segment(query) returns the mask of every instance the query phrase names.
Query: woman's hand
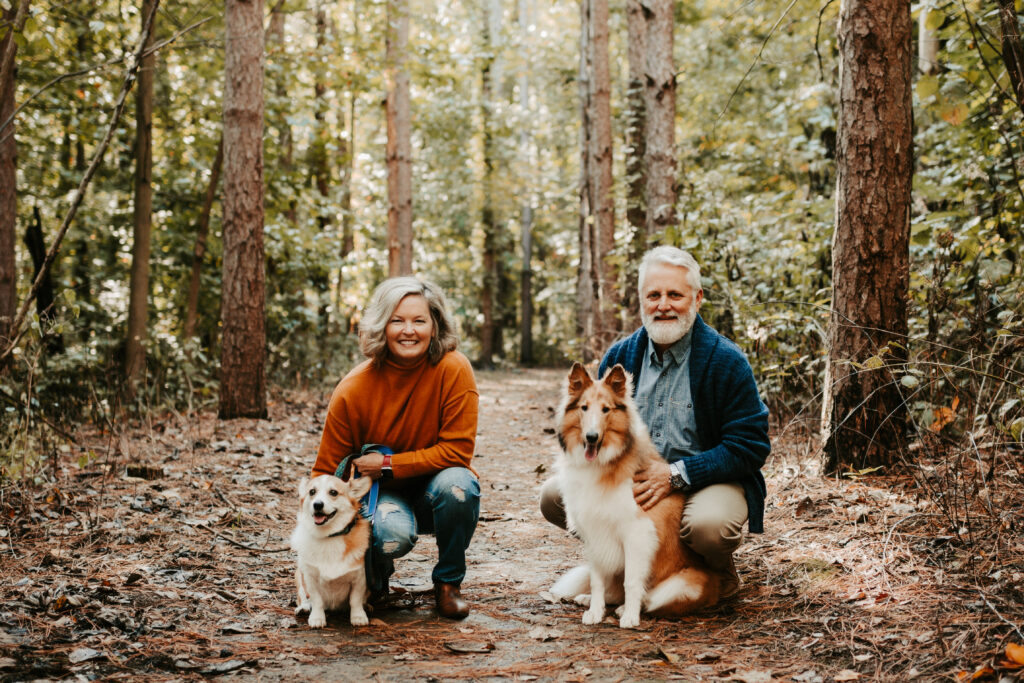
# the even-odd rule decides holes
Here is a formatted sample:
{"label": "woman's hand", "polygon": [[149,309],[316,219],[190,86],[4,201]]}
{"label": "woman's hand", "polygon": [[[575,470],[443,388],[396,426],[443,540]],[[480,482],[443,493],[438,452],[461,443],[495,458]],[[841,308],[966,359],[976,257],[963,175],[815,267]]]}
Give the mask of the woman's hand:
{"label": "woman's hand", "polygon": [[382,478],[382,468],[384,461],[384,455],[377,453],[368,453],[352,461],[355,468],[362,476],[366,476],[373,480]]}
{"label": "woman's hand", "polygon": [[637,472],[633,478],[633,491],[636,502],[643,510],[647,511],[672,492],[671,479],[671,471],[668,462],[659,460],[650,464],[647,469]]}

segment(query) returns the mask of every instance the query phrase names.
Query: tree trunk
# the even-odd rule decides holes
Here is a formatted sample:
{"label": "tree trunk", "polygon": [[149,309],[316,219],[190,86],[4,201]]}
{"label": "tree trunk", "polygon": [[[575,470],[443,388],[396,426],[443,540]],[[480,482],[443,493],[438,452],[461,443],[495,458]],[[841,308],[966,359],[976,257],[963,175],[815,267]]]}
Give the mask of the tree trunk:
{"label": "tree trunk", "polygon": [[647,247],[647,206],[646,197],[647,170],[645,165],[646,135],[645,88],[646,80],[646,22],[641,0],[626,0],[628,43],[629,79],[627,89],[627,103],[625,140],[626,218],[630,228],[629,253],[624,265],[622,312],[630,319],[629,328],[639,325],[639,301],[637,283],[639,263]]}
{"label": "tree trunk", "polygon": [[406,55],[409,37],[409,9],[408,0],[387,0],[387,37],[386,46],[387,80],[386,112],[387,126],[387,146],[386,151],[388,175],[388,248],[390,276],[412,274],[412,239],[411,121],[409,77],[406,66]]}
{"label": "tree trunk", "polygon": [[673,3],[669,0],[651,0],[643,5],[646,22],[646,63],[644,97],[646,118],[645,123],[646,140],[645,153],[647,214],[646,221],[648,237],[659,237],[667,227],[675,226],[676,178],[677,167],[674,135],[676,90],[673,51],[674,37],[673,32],[674,24]]}
{"label": "tree trunk", "polygon": [[[50,356],[64,352],[65,349],[62,336],[52,331],[51,324],[55,316],[55,296],[51,269],[46,272],[40,286],[35,300],[36,312],[42,324],[44,346]],[[47,250],[42,229],[42,219],[38,207],[33,207],[33,220],[26,229],[24,236],[24,241],[33,263],[33,281],[37,278],[44,265]]]}
{"label": "tree trunk", "polygon": [[[133,243],[130,276],[127,330],[125,353],[125,389],[129,399],[134,396],[137,385],[144,375],[146,361],[146,352],[152,213],[152,131],[153,91],[155,55],[149,54],[143,58],[139,71],[136,94],[136,165],[134,177]],[[154,8],[153,0],[143,0],[141,16],[144,26]],[[156,24],[154,19],[154,29],[150,33],[145,50],[151,49]]]}
{"label": "tree trunk", "polygon": [[263,0],[226,0],[225,30],[224,154],[223,225],[222,344],[219,416],[225,419],[244,417],[266,418],[267,414],[265,364],[265,286],[263,232],[263,49]]}
{"label": "tree trunk", "polygon": [[580,198],[578,243],[579,247],[579,261],[577,275],[577,337],[580,341],[583,362],[588,362],[595,357],[594,335],[596,325],[595,307],[596,280],[593,260],[594,250],[594,176],[595,166],[593,158],[594,145],[592,141],[594,133],[592,95],[594,90],[590,84],[593,75],[591,39],[592,33],[590,26],[592,17],[591,0],[580,0],[581,27],[580,38],[578,88],[580,99],[581,120],[580,135]]}
{"label": "tree trunk", "polygon": [[[0,351],[7,347],[12,335],[10,327],[13,321],[17,306],[17,277],[15,253],[17,216],[15,127],[13,122],[0,132]],[[0,81],[0,124],[13,116],[15,105],[15,72],[13,64],[16,54],[14,31],[8,29],[0,42],[0,73],[5,74],[5,80]],[[10,25],[14,19],[14,11],[2,10],[3,25]],[[0,370],[6,365],[7,361],[1,361]]]}
{"label": "tree trunk", "polygon": [[912,24],[909,5],[901,0],[850,0],[841,5],[839,26],[840,68],[837,157],[836,225],[833,243],[833,299],[822,424],[825,440],[826,468],[830,473],[849,466],[856,469],[893,464],[903,453],[906,407],[891,367],[905,360],[909,274],[909,220],[912,174],[912,120],[911,79],[914,57],[911,45]]}
{"label": "tree trunk", "polygon": [[501,242],[500,223],[497,217],[494,200],[497,153],[493,128],[495,93],[495,83],[501,83],[497,79],[497,59],[500,6],[496,6],[494,0],[484,0],[482,32],[484,51],[481,70],[481,118],[482,122],[484,174],[483,185],[483,203],[481,217],[483,232],[483,281],[481,291],[481,311],[483,320],[480,330],[480,355],[478,361],[479,366],[489,368],[494,366],[493,356],[501,354],[500,333],[501,308],[500,298],[502,271],[500,263]]}
{"label": "tree trunk", "polygon": [[534,205],[534,171],[536,155],[533,150],[535,146],[531,132],[534,124],[530,99],[531,53],[532,46],[529,31],[533,9],[531,0],[518,0],[517,8],[522,48],[521,56],[523,64],[519,80],[520,127],[519,136],[519,155],[523,170],[524,186],[521,193],[520,220],[521,267],[520,276],[520,364],[529,365],[534,362],[532,338],[533,311],[532,288],[532,236]]}
{"label": "tree trunk", "polygon": [[209,227],[209,220],[220,176],[223,159],[224,140],[222,135],[218,145],[202,209],[198,221],[187,299],[183,338],[187,341],[194,337],[198,311],[198,301],[202,263],[205,256]]}
{"label": "tree trunk", "polygon": [[592,138],[593,151],[591,157],[594,168],[592,177],[593,189],[593,262],[599,307],[595,314],[597,318],[597,350],[599,354],[612,343],[620,330],[618,319],[620,304],[617,287],[618,276],[613,253],[615,246],[615,221],[613,187],[613,165],[611,119],[608,21],[609,17],[608,0],[590,0],[591,15],[589,25],[591,33],[591,76]]}
{"label": "tree trunk", "polygon": [[[285,26],[285,14],[283,7],[285,0],[278,0],[271,9],[267,33],[267,49],[273,55],[272,60],[279,61],[281,68],[274,70],[273,87],[275,102],[275,110],[269,117],[278,134],[278,159],[285,176],[289,177],[293,168],[293,152],[294,146],[292,129],[287,119],[287,106],[288,96],[286,79],[284,75],[288,70],[284,36]],[[293,198],[284,211],[286,221],[293,226],[297,220],[296,202]]]}

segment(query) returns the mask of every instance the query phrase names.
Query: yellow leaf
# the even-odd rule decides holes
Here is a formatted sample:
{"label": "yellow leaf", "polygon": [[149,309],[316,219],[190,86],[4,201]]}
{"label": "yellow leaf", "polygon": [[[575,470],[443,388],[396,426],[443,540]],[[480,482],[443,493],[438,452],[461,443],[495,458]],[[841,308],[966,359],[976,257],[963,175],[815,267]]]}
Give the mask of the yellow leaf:
{"label": "yellow leaf", "polygon": [[1024,665],[1024,645],[1021,645],[1013,643],[1009,643],[1006,647],[1006,655],[1007,659],[1017,664]]}
{"label": "yellow leaf", "polygon": [[884,367],[885,363],[880,357],[876,355],[868,358],[864,363],[864,367],[870,370],[880,369],[878,368]]}

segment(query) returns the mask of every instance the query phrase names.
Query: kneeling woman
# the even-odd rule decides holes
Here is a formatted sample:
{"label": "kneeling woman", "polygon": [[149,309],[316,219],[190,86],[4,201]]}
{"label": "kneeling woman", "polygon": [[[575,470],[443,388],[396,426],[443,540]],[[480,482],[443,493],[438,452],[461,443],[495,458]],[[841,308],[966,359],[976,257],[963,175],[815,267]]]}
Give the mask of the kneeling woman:
{"label": "kneeling woman", "polygon": [[[475,529],[479,513],[480,485],[471,467],[478,417],[478,394],[469,360],[457,349],[458,339],[441,290],[435,284],[413,277],[387,279],[375,291],[360,323],[360,348],[369,359],[352,369],[333,391],[313,474],[333,474],[345,455],[364,452],[352,462],[360,474],[381,481],[367,566],[371,599],[386,596],[394,559],[407,554],[416,542],[418,532],[435,534],[440,558],[432,573],[437,609],[442,616],[459,620],[469,614],[469,605],[461,598],[460,587],[466,572],[465,553]],[[373,444],[381,445],[386,454],[371,452]]]}

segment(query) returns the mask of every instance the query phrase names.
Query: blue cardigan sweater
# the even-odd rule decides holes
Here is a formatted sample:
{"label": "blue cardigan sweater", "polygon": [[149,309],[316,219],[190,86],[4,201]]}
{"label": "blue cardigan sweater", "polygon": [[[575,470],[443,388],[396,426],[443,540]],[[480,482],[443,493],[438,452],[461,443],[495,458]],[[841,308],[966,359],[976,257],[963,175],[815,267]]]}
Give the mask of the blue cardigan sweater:
{"label": "blue cardigan sweater", "polygon": [[[760,470],[771,449],[768,433],[768,409],[760,398],[751,367],[742,351],[733,343],[708,326],[698,314],[694,323],[689,366],[691,390],[701,452],[684,458],[685,467],[692,486],[701,488],[714,483],[735,482],[743,487],[748,508],[748,526],[751,533],[763,533],[764,502],[766,495],[765,482]],[[634,392],[642,365],[643,355],[648,348],[648,334],[642,326],[631,336],[616,343],[607,351],[600,365],[599,375],[603,376],[607,369],[619,363],[634,376]]]}

